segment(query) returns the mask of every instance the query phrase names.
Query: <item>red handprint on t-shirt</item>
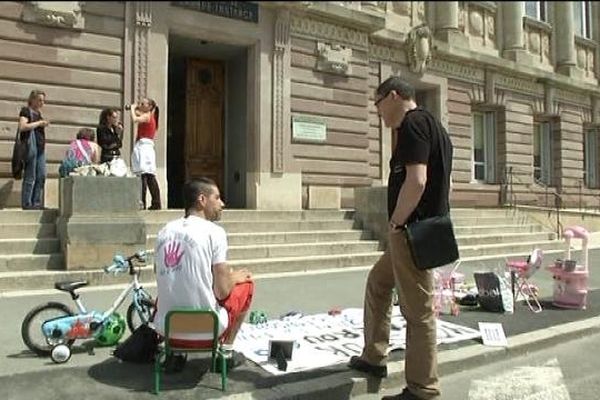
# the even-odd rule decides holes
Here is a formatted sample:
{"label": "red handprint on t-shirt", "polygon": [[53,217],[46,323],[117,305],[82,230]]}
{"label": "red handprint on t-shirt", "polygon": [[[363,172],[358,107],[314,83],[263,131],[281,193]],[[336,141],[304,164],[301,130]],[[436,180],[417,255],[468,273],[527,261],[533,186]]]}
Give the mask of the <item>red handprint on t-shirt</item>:
{"label": "red handprint on t-shirt", "polygon": [[174,242],[169,242],[166,246],[164,258],[164,263],[168,268],[172,268],[178,265],[184,253],[181,249],[181,244],[177,242],[173,241]]}

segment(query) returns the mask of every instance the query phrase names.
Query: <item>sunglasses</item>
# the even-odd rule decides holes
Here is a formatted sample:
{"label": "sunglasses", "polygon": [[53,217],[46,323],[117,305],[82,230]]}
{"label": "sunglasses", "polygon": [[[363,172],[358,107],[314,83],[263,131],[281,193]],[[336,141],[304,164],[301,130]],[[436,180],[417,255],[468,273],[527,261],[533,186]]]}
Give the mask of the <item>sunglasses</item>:
{"label": "sunglasses", "polygon": [[387,93],[375,101],[374,104],[377,107],[380,103],[380,102],[384,100],[391,92],[392,91],[388,91]]}

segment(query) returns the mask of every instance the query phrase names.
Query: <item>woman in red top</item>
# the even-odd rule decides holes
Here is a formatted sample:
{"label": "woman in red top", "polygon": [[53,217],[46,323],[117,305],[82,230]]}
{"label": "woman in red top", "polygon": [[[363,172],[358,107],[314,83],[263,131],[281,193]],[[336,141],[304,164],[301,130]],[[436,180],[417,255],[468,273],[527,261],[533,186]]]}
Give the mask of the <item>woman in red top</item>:
{"label": "woman in red top", "polygon": [[157,210],[161,209],[160,191],[156,177],[156,155],[154,147],[154,140],[158,126],[159,116],[159,110],[154,100],[145,98],[138,104],[133,104],[130,109],[132,119],[137,125],[137,134],[132,156],[132,171],[142,178],[142,200],[143,208],[146,209],[146,190],[149,189],[152,199],[149,210]]}

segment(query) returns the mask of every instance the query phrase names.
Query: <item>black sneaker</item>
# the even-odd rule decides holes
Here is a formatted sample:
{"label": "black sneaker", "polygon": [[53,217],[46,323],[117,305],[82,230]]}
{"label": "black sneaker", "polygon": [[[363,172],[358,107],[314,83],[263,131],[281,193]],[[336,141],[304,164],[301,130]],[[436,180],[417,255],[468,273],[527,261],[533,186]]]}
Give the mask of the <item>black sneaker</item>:
{"label": "black sneaker", "polygon": [[[227,371],[234,369],[244,364],[246,360],[245,356],[241,353],[236,351],[231,351],[226,357],[226,365]],[[221,371],[221,362],[220,358],[217,358],[216,368],[215,372],[220,373]]]}
{"label": "black sneaker", "polygon": [[378,378],[382,378],[387,377],[387,366],[383,366],[373,365],[365,361],[358,356],[352,356],[348,364],[349,367],[358,371],[366,373]]}
{"label": "black sneaker", "polygon": [[165,361],[162,365],[164,369],[165,373],[174,373],[181,372],[186,364],[187,358],[187,354],[179,354],[169,353],[166,357]]}
{"label": "black sneaker", "polygon": [[408,388],[403,388],[405,389],[401,393],[394,396],[384,396],[380,399],[382,400],[423,400],[419,397],[418,397],[411,392]]}
{"label": "black sneaker", "polygon": [[404,388],[402,392],[400,394],[392,396],[385,396],[381,399],[383,400],[423,400],[419,397],[418,397],[408,390],[408,388]]}

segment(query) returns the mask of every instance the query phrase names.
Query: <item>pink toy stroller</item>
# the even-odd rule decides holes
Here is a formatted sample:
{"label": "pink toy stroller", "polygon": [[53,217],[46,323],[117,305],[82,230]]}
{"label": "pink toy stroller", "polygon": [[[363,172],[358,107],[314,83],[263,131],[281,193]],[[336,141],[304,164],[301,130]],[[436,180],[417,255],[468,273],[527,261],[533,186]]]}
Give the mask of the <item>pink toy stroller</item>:
{"label": "pink toy stroller", "polygon": [[519,294],[523,296],[530,310],[535,313],[539,313],[543,310],[538,298],[538,290],[536,286],[530,283],[529,279],[541,268],[543,257],[543,253],[541,249],[534,249],[526,261],[507,261],[506,265],[511,275],[513,294],[513,298],[516,303]]}
{"label": "pink toy stroller", "polygon": [[[563,233],[567,246],[566,253],[566,259],[562,262],[558,260],[553,266],[547,268],[553,275],[554,280],[553,301],[553,305],[563,308],[580,309],[585,309],[587,304],[588,282],[589,271],[588,268],[588,242],[589,234],[585,228],[578,226],[573,226],[565,229]],[[571,257],[571,240],[575,238],[582,240],[582,264],[577,264]]]}
{"label": "pink toy stroller", "polygon": [[436,317],[441,313],[447,313],[456,316],[459,314],[459,308],[456,302],[455,295],[455,291],[456,285],[464,283],[464,274],[457,272],[456,271],[460,264],[460,260],[455,263],[436,269],[434,272],[434,291],[433,306]]}

